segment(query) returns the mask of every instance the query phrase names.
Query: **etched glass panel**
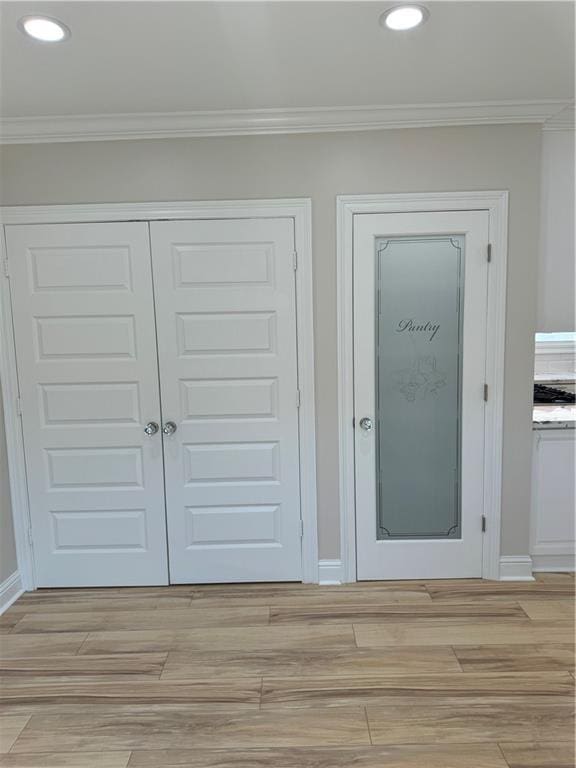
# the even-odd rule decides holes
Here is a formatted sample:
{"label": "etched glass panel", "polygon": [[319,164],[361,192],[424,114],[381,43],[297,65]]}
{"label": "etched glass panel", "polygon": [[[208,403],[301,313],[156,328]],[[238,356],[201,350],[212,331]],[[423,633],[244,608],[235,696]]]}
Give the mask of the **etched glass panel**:
{"label": "etched glass panel", "polygon": [[463,268],[464,236],[387,237],[376,241],[376,421],[377,539],[420,539],[461,538],[461,525],[459,481],[460,471],[460,438]]}

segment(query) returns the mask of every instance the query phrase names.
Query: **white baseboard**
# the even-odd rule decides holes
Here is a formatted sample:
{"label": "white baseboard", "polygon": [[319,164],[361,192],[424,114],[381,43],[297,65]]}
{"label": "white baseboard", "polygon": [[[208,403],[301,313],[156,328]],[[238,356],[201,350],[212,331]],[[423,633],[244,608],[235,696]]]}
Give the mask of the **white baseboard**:
{"label": "white baseboard", "polygon": [[343,577],[343,569],[341,559],[327,559],[319,561],[319,583],[322,585],[337,585],[342,583]]}
{"label": "white baseboard", "polygon": [[[528,556],[501,556],[500,561],[500,580],[507,581],[533,581],[533,559]],[[319,560],[319,583],[323,585],[335,585],[343,583],[344,579],[342,560],[334,559]],[[557,556],[546,556],[546,561],[554,559],[554,567],[550,567],[546,570],[574,570],[574,568],[562,567]],[[566,555],[564,559],[565,564],[569,559]],[[572,558],[572,567],[575,562]],[[542,567],[534,570],[543,570]]]}
{"label": "white baseboard", "polygon": [[533,568],[532,558],[528,555],[524,556],[500,556],[500,581],[533,581],[534,579],[532,572]]}
{"label": "white baseboard", "polygon": [[15,572],[0,584],[0,615],[6,611],[18,598],[24,591],[22,587],[21,578],[19,572]]}
{"label": "white baseboard", "polygon": [[536,554],[532,555],[533,571],[538,572],[574,572],[576,569],[576,554]]}

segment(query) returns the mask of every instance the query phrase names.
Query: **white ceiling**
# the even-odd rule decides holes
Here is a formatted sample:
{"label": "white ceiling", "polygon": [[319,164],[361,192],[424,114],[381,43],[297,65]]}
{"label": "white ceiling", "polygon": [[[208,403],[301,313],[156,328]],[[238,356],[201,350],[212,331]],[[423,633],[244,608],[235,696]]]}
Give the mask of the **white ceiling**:
{"label": "white ceiling", "polygon": [[[423,27],[408,33],[393,33],[378,26],[378,15],[390,2],[346,2],[47,2],[27,0],[1,3],[1,112],[3,118],[49,115],[71,115],[245,109],[448,103],[518,100],[572,99],[574,90],[574,3],[557,1],[527,2],[429,2],[430,19]],[[39,45],[24,37],[15,26],[19,16],[39,12],[61,19],[72,29],[72,39],[61,45]]]}

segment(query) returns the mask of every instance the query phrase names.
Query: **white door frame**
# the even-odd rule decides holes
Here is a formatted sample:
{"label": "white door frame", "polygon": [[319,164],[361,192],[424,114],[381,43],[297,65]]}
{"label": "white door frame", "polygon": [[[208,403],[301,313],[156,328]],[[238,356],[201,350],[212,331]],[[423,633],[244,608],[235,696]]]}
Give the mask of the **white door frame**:
{"label": "white door frame", "polygon": [[484,509],[487,525],[483,549],[482,576],[488,579],[500,579],[501,498],[502,466],[505,329],[507,250],[508,191],[481,191],[477,192],[457,192],[338,196],[337,201],[337,266],[339,449],[339,483],[342,578],[344,582],[356,582],[356,545],[354,445],[353,294],[353,238],[354,216],[359,214],[477,210],[486,210],[489,214],[489,241],[491,245],[491,261],[488,278],[486,382],[489,394],[485,413]]}
{"label": "white door frame", "polygon": [[[314,376],[313,305],[313,281],[311,227],[311,199],[304,198],[238,201],[161,202],[34,206],[14,206],[0,207],[1,225],[26,224],[134,221],[288,217],[293,219],[297,259],[296,286],[298,364],[298,378],[300,394],[299,424],[300,482],[301,515],[303,526],[302,551],[302,577],[304,582],[318,583],[318,556]],[[0,277],[0,359],[12,506],[19,571],[23,589],[28,591],[36,589],[23,438],[20,421],[19,391],[5,235],[2,227],[1,248],[2,273]]]}

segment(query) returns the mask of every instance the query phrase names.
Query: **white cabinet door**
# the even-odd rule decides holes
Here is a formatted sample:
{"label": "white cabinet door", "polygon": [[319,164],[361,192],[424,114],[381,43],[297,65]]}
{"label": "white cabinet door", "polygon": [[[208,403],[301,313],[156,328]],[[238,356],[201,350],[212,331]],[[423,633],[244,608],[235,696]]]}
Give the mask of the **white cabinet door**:
{"label": "white cabinet door", "polygon": [[208,582],[301,580],[296,330],[293,221],[289,219],[251,219],[242,220],[151,222],[163,418],[177,427],[164,441],[171,582]]}
{"label": "white cabinet door", "polygon": [[354,225],[354,358],[356,514],[359,579],[404,579],[480,577],[482,570],[482,541],[484,426],[484,399],[486,332],[488,213],[483,211],[356,215]]}
{"label": "white cabinet door", "polygon": [[161,432],[148,437],[143,431],[147,422],[161,422],[148,228],[146,223],[103,223],[91,224],[6,226],[21,399],[36,575],[38,586],[150,585],[168,583]]}
{"label": "white cabinet door", "polygon": [[574,469],[576,465],[575,429],[542,428],[534,430],[534,440],[532,478],[531,542],[530,553],[533,557],[535,570],[573,569],[576,549],[576,523],[575,518],[576,484]]}

